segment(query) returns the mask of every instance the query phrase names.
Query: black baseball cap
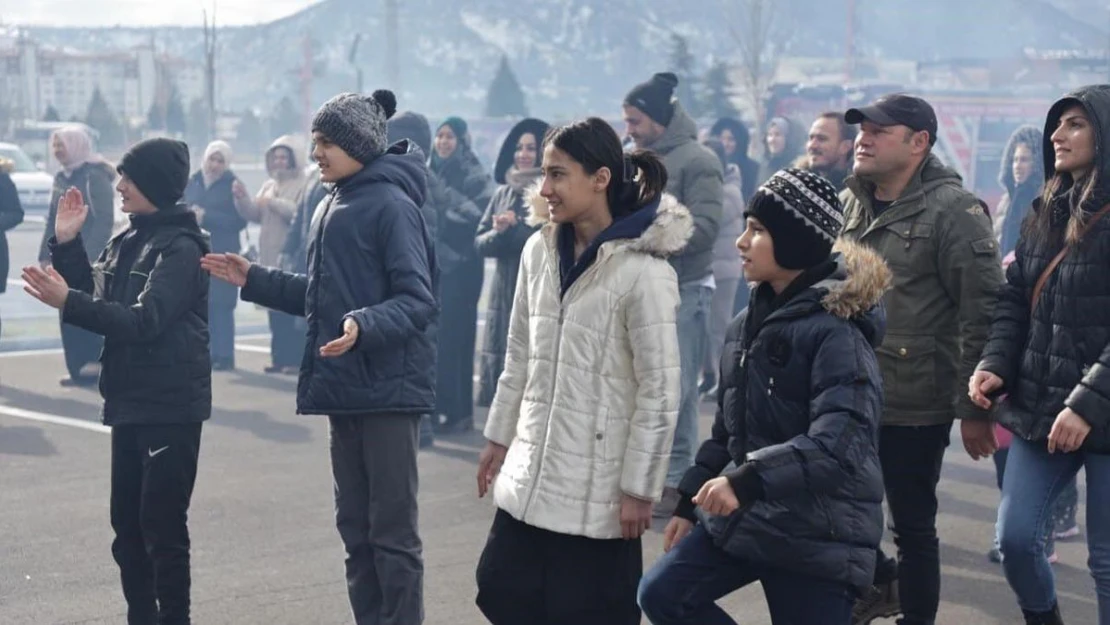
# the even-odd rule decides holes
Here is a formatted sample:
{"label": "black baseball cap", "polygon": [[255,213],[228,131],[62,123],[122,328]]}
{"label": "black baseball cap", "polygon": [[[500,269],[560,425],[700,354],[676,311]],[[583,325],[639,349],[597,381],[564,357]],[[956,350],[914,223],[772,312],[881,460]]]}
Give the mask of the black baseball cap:
{"label": "black baseball cap", "polygon": [[935,111],[929,103],[920,98],[903,94],[889,94],[881,97],[871,104],[863,107],[849,109],[844,116],[845,122],[849,124],[859,124],[866,120],[883,126],[904,125],[915,131],[929,131],[930,146],[936,143],[938,126]]}

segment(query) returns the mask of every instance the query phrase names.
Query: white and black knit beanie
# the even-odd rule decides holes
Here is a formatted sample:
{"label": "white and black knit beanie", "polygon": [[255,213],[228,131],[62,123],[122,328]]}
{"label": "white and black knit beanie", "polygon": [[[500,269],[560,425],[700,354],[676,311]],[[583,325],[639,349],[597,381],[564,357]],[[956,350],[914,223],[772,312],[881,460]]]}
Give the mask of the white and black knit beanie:
{"label": "white and black knit beanie", "polygon": [[833,246],[843,227],[843,208],[833,183],[818,174],[795,168],[788,168],[777,172],[759,188],[751,200],[745,215],[754,217],[760,221],[771,235],[776,263],[784,269],[803,270],[818,265],[829,258]]}
{"label": "white and black knit beanie", "polygon": [[384,153],[389,147],[386,123],[396,111],[396,98],[390,90],[377,90],[369,97],[353,93],[345,93],[335,96],[323,104],[317,112],[312,122],[312,132],[320,132],[354,159],[365,165]]}

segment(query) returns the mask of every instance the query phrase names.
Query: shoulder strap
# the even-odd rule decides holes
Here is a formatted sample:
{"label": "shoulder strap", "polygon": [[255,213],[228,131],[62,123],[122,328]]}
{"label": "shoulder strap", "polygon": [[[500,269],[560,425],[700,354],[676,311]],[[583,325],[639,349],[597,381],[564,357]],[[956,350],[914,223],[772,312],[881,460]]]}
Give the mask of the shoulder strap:
{"label": "shoulder strap", "polygon": [[[1041,293],[1049,278],[1054,271],[1059,265],[1070,250],[1071,245],[1065,245],[1056,255],[1037,279],[1032,294],[1030,305],[1031,314],[1033,310],[1035,310],[1040,298]],[[1085,236],[1098,221],[1110,211],[1110,204],[1108,204],[1097,211],[1083,227],[1082,235]]]}

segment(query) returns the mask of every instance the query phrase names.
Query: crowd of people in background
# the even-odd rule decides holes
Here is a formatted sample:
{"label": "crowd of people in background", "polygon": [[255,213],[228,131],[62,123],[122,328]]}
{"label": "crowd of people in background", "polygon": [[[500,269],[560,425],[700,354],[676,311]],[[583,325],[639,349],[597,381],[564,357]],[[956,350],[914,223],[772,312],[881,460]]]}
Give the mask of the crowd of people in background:
{"label": "crowd of people in background", "polygon": [[[935,152],[939,123],[928,101],[901,93],[804,122],[775,116],[756,132],[763,148],[751,155],[752,129],[739,118],[699,125],[676,98],[677,76],[660,72],[630,90],[621,105],[625,136],[597,117],[558,127],[529,117],[511,127],[491,168],[475,156],[465,120],[450,116],[434,128],[418,112],[399,112],[392,92],[336,95],[313,118],[310,150],[297,136],[278,137],[264,155],[268,181],[251,191],[235,176],[231,146],[214,140],[190,176],[187,147],[165,138],[139,143],[114,168],[96,153],[84,130],[60,129],[51,140],[59,171],[37,265],[22,270],[28,292],[59,311],[69,386],[99,384],[112,433],[112,522],[130,623],[189,623],[188,509],[204,420],[211,414],[211,372],[235,369],[235,309],[240,299],[269,309],[271,374],[298,376],[296,412],[328,416],[338,531],[345,547],[349,597],[356,623],[414,624],[423,619],[423,549],[417,529],[417,449],[475,430],[475,409],[489,407],[477,475],[479,496],[489,493],[498,509],[477,569],[478,606],[491,623],[640,623],[641,613],[656,625],[735,623],[715,602],[734,589],[761,581],[774,623],[858,625],[898,615],[900,625],[932,625],[942,597],[937,487],[953,424],[972,459],[994,458],[1001,498],[990,560],[1000,563],[1028,625],[1062,624],[1053,576],[1054,542],[1079,536],[1077,472],[1086,470],[1087,539],[1101,625],[1110,625],[1110,276],[1110,163],[1102,146],[1110,135],[1110,85],[1087,87],[1054,103],[1043,127],[1018,127],[1005,150],[999,180],[1006,194],[993,209],[973,194]],[[0,232],[23,221],[18,200],[0,162]],[[656,518],[664,521],[664,556],[645,573],[640,540]],[[131,222],[112,237],[113,183]],[[701,403],[717,407],[708,439],[697,428]],[[883,553],[884,501],[897,554]],[[242,241],[249,222],[261,225],[257,242]],[[6,241],[0,237],[0,273],[7,275]],[[480,309],[487,259],[495,266]]]}

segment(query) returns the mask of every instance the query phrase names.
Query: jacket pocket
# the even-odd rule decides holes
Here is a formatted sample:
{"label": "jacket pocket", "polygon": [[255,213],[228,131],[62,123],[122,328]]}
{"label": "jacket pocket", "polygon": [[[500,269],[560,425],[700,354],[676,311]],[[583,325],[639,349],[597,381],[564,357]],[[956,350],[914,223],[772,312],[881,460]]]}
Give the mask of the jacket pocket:
{"label": "jacket pocket", "polygon": [[884,229],[887,234],[882,249],[884,259],[891,265],[913,269],[936,264],[928,260],[931,256],[930,249],[930,240],[933,235],[933,225],[929,223],[903,222],[897,222],[887,225]]}
{"label": "jacket pocket", "polygon": [[610,420],[610,413],[608,407],[601,407],[595,422],[594,445],[595,457],[603,462],[608,462],[617,452],[614,448],[614,437],[612,431]]}
{"label": "jacket pocket", "polygon": [[936,339],[932,336],[901,336],[888,334],[882,344],[876,350],[884,383],[885,403],[892,407],[912,409],[927,409],[938,403],[938,387],[936,377]]}

